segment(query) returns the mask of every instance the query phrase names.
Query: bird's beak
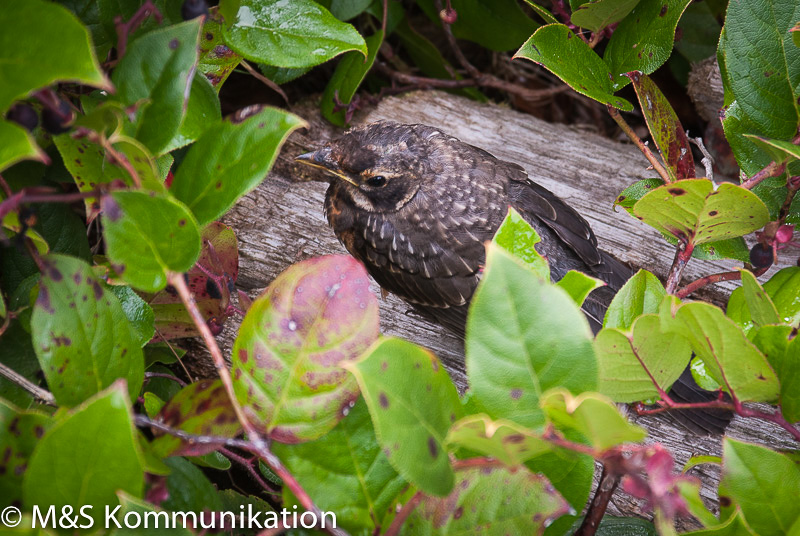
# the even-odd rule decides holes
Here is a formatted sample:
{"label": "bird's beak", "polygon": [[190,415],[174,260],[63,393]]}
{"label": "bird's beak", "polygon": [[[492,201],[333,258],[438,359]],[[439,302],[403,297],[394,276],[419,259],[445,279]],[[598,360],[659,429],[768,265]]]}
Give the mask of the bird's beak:
{"label": "bird's beak", "polygon": [[357,184],[341,170],[338,165],[331,157],[331,151],[330,147],[324,147],[319,150],[302,154],[296,157],[294,161],[313,167],[321,169],[355,186]]}

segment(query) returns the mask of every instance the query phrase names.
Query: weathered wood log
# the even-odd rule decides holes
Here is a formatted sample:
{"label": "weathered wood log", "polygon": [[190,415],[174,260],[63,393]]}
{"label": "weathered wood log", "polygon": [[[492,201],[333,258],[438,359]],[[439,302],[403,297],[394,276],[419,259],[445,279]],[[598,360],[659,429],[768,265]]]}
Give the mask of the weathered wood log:
{"label": "weathered wood log", "polygon": [[[674,251],[656,231],[621,211],[611,210],[617,193],[638,179],[656,175],[646,169],[648,163],[635,147],[562,125],[550,124],[497,105],[481,104],[441,92],[421,92],[383,100],[375,110],[359,114],[355,122],[369,122],[381,119],[434,125],[463,140],[486,149],[498,157],[522,164],[533,179],[554,192],[580,211],[593,226],[602,248],[636,267],[647,268],[663,278],[672,262]],[[293,110],[309,121],[309,129],[292,134],[268,178],[254,191],[246,196],[225,216],[224,222],[234,227],[239,241],[240,269],[237,285],[254,297],[288,266],[307,257],[345,252],[328,227],[322,213],[326,183],[308,182],[311,171],[292,162],[296,155],[316,148],[340,132],[320,119],[317,106],[310,102]],[[409,311],[405,304],[391,295],[381,301],[381,332],[409,339],[436,352],[461,390],[466,387],[463,363],[463,346],[460,340]],[[706,438],[694,436],[665,417],[631,417],[650,431],[649,442],[662,442],[674,455],[679,468],[694,454],[721,455],[721,437]],[[736,419],[729,430],[729,436],[782,448],[796,447],[790,437],[778,427],[757,421]],[[685,272],[684,282],[706,274],[730,269],[738,263],[731,261],[691,261]],[[717,468],[705,465],[691,471],[703,481],[702,496],[712,508],[716,504]],[[608,512],[619,515],[647,515],[641,503],[617,491]],[[230,320],[219,339],[228,354],[239,324]],[[738,284],[728,282],[702,296],[718,303]],[[683,528],[693,526],[691,520],[682,523]]]}

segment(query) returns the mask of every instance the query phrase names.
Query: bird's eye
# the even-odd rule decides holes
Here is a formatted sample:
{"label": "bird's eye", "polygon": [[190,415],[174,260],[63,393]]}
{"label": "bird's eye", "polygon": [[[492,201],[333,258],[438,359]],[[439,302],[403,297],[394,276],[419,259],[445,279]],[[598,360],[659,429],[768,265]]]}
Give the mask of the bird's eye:
{"label": "bird's eye", "polygon": [[386,177],[381,175],[377,175],[371,177],[366,180],[366,184],[372,187],[382,187],[386,185],[387,181]]}

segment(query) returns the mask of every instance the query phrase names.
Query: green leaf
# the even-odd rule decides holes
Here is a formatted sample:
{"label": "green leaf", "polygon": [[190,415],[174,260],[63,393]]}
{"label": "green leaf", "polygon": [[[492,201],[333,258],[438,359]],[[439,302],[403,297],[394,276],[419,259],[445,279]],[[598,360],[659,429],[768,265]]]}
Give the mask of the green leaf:
{"label": "green leaf", "polygon": [[180,457],[170,457],[164,459],[164,463],[172,470],[166,478],[166,486],[169,498],[161,502],[161,507],[167,510],[190,512],[196,512],[199,518],[201,512],[207,511],[205,515],[209,516],[208,511],[212,512],[221,510],[222,504],[219,494],[214,486],[200,469],[184,458]]}
{"label": "green leaf", "polygon": [[568,504],[543,476],[534,474],[522,467],[514,471],[500,467],[486,468],[472,468],[459,472],[455,488],[449,496],[442,498],[426,497],[409,517],[404,526],[409,528],[403,533],[412,536],[455,535],[480,533],[491,534],[539,534],[556,519],[570,510]]}
{"label": "green leaf", "polygon": [[198,72],[203,74],[217,93],[225,81],[242,60],[242,56],[227,47],[223,38],[222,20],[217,13],[207,17],[201,31],[200,42],[200,50],[198,66]]}
{"label": "green leaf", "polygon": [[[768,154],[744,135],[761,132],[761,126],[745,113],[738,101],[735,101],[721,111],[721,118],[725,137],[728,141],[742,173],[750,177],[772,161]],[[755,193],[763,183],[754,188]],[[723,41],[725,33],[723,30],[721,41]],[[779,202],[783,203],[784,195]]]}
{"label": "green leaf", "polygon": [[[230,437],[238,436],[241,427],[221,380],[202,380],[188,385],[179,391],[161,410],[157,420],[174,429],[182,430],[191,434]],[[178,455],[185,456],[201,456],[217,449],[218,445],[184,442],[178,437],[155,431],[156,438],[152,443],[153,451],[161,457]]]}
{"label": "green leaf", "polygon": [[0,113],[5,112],[15,100],[25,97],[32,91],[58,81],[67,81],[87,84],[108,90],[112,89],[109,81],[103,74],[92,49],[87,29],[66,9],[58,5],[40,0],[27,0],[23,2],[12,2],[4,6],[0,14],[0,25],[3,29],[0,39],[0,79],[4,81],[0,88]]}
{"label": "green leaf", "polygon": [[800,321],[800,301],[797,300],[797,296],[800,295],[800,267],[785,267],[775,274],[764,284],[764,288],[772,300],[778,311],[781,321],[788,324],[795,325]]}
{"label": "green leaf", "polygon": [[524,263],[543,280],[550,281],[549,265],[546,259],[536,251],[535,246],[541,239],[535,230],[513,207],[509,207],[508,213],[497,230],[492,241],[500,247]]}
{"label": "green leaf", "polygon": [[751,134],[742,134],[747,138],[767,153],[774,160],[779,163],[796,160],[800,159],[800,148],[789,141],[777,140]]}
{"label": "green leaf", "polygon": [[623,98],[614,96],[615,89],[612,84],[612,72],[599,56],[589,47],[587,43],[579,38],[564,24],[549,24],[538,29],[521,47],[514,56],[514,59],[522,57],[541,65],[552,72],[577,92],[600,102],[625,111],[633,110],[632,104]]}
{"label": "green leaf", "polygon": [[228,46],[248,59],[280,67],[300,68],[313,66],[325,62],[338,55],[351,50],[360,51],[366,58],[367,48],[364,40],[354,27],[338,20],[327,10],[311,0],[293,0],[289,3],[278,0],[221,0],[220,11],[225,19],[223,30],[224,40]]}
{"label": "green leaf", "polygon": [[50,255],[44,259],[45,269],[31,321],[33,343],[39,361],[51,391],[61,405],[74,406],[113,384],[119,378],[125,379],[132,399],[136,397],[143,382],[143,358],[140,344],[116,297],[102,286],[88,264],[78,259],[61,255]]}
{"label": "green leaf", "polygon": [[762,326],[756,333],[753,342],[764,354],[775,372],[780,382],[780,396],[779,401],[782,413],[789,422],[800,422],[800,366],[800,338],[792,335],[792,327],[787,325],[771,326]]}
{"label": "green leaf", "polygon": [[35,140],[30,133],[18,125],[10,121],[0,120],[0,172],[22,160],[36,160],[42,162],[48,162],[46,154],[38,147]]}
{"label": "green leaf", "polygon": [[691,358],[691,349],[685,338],[678,334],[662,332],[658,316],[654,314],[645,314],[636,319],[628,334],[619,329],[605,328],[598,333],[595,342],[595,349],[598,357],[599,373],[599,391],[616,401],[630,403],[660,397],[660,394],[654,382],[664,391],[668,391],[670,386],[678,379]]}
{"label": "green leaf", "polygon": [[[537,29],[537,24],[526,15],[516,0],[452,0],[452,6],[458,14],[456,22],[450,26],[455,37],[475,42],[488,49],[499,52],[509,51],[518,47]],[[435,8],[432,0],[418,0],[418,4],[433,21],[440,24],[439,13]]]}
{"label": "green leaf", "polygon": [[741,275],[743,295],[753,321],[756,326],[763,326],[769,324],[776,324],[780,322],[776,308],[772,301],[761,286],[753,274],[749,271],[744,269],[740,269]]}
{"label": "green leaf", "polygon": [[[687,510],[705,526],[714,526],[719,524],[717,517],[708,510],[700,496],[700,482],[697,480],[693,481],[685,480],[678,480],[677,485],[681,496],[685,502]],[[687,463],[683,470],[684,473],[690,469],[689,465],[694,460],[698,458],[716,458],[712,463],[721,464],[721,457],[715,456],[694,456]],[[701,463],[709,463],[707,462],[698,462]]]}
{"label": "green leaf", "polygon": [[722,523],[711,525],[706,529],[687,532],[682,534],[694,536],[758,536],[750,528],[745,520],[740,509],[736,508],[735,512],[731,515]]}
{"label": "green leaf", "polygon": [[712,9],[707,2],[692,2],[683,13],[676,31],[675,50],[691,63],[697,63],[716,54],[720,35],[721,27]]}
{"label": "green leaf", "polygon": [[159,155],[163,153],[181,125],[186,112],[186,101],[198,59],[198,39],[200,28],[200,18],[160,29],[154,30],[133,41],[115,69],[112,78],[117,88],[118,97],[125,106],[137,106],[134,124],[135,137],[140,141],[154,154]]}
{"label": "green leaf", "polygon": [[559,23],[559,20],[548,11],[544,8],[532,0],[524,0],[542,19],[546,24],[555,23]]}
{"label": "green leaf", "polygon": [[605,286],[605,282],[581,272],[571,270],[565,274],[563,278],[556,283],[556,286],[566,291],[579,307],[581,306],[589,294],[594,290],[600,287]]}
{"label": "green leaf", "polygon": [[285,140],[292,131],[306,125],[305,121],[295,115],[276,108],[265,107],[239,123],[221,121],[208,128],[190,149],[175,175],[170,191],[179,200],[184,202],[195,215],[200,225],[204,225],[216,219],[227,211],[240,197],[253,189],[265,178]]}
{"label": "green leaf", "polygon": [[640,0],[596,0],[582,4],[571,16],[571,22],[577,26],[596,32],[623,19],[638,4]]}
{"label": "green leaf", "polygon": [[614,297],[605,315],[603,326],[607,328],[618,328],[624,331],[628,330],[633,326],[633,322],[641,315],[658,312],[661,303],[666,293],[664,287],[656,276],[646,270],[639,270],[634,276],[630,278]]}
{"label": "green leaf", "polygon": [[343,126],[347,123],[346,110],[342,108],[334,112],[336,98],[342,104],[346,105],[350,104],[357,90],[373,64],[384,38],[382,30],[378,30],[365,40],[368,50],[366,61],[360,52],[350,52],[344,55],[339,62],[325,89],[321,98],[320,108],[324,117],[337,126]]}
{"label": "green leaf", "polygon": [[473,452],[490,456],[509,466],[518,466],[531,459],[554,450],[553,446],[538,433],[507,420],[493,420],[485,414],[467,416],[458,421],[451,427],[446,440],[448,445],[465,448]]}
{"label": "green leaf", "polygon": [[434,355],[422,348],[404,340],[386,337],[378,342],[358,360],[342,363],[356,378],[370,412],[378,440],[395,470],[404,478],[426,493],[441,496],[447,495],[453,489],[454,475],[446,448],[445,437],[451,425],[459,417],[462,410],[457,391],[448,374]]}
{"label": "green leaf", "polygon": [[727,391],[732,392],[742,401],[772,401],[777,398],[779,390],[779,382],[764,356],[747,338],[740,328],[718,308],[710,304],[700,302],[684,303],[675,311],[668,313],[676,322],[664,322],[665,318],[662,314],[662,327],[666,327],[667,331],[681,333],[689,340],[693,350],[702,361],[711,377]]}
{"label": "green leaf", "polygon": [[628,187],[619,194],[615,200],[613,206],[616,211],[616,206],[620,206],[626,210],[631,216],[635,216],[633,209],[634,205],[646,194],[664,184],[663,179],[657,178],[640,179]]}
{"label": "green leaf", "polygon": [[726,90],[732,94],[743,113],[758,125],[758,130],[749,132],[780,140],[789,140],[795,135],[800,117],[797,100],[800,95],[800,50],[793,45],[790,30],[800,17],[800,7],[794,3],[777,0],[754,0],[750,2],[733,2],[729,4],[725,20],[725,37],[720,42],[720,50],[728,76],[724,80]]}
{"label": "green leaf", "polygon": [[549,391],[544,395],[540,403],[549,421],[560,431],[573,430],[582,435],[595,450],[603,451],[624,443],[639,443],[647,436],[646,430],[629,422],[621,415],[611,399],[597,393],[586,392],[574,398],[566,389],[557,388]]}
{"label": "green leaf", "polygon": [[330,5],[330,11],[338,20],[346,21],[354,18],[366,10],[372,1],[373,0],[331,0]]}
{"label": "green leaf", "polygon": [[676,28],[683,12],[692,0],[642,0],[618,25],[607,46],[603,58],[614,80],[608,80],[614,93],[626,86],[630,80],[624,74],[635,70],[649,75],[666,62],[672,51]]}
{"label": "green leaf", "polygon": [[342,409],[355,400],[358,395],[356,381],[342,368],[344,361],[356,358],[369,348],[378,336],[378,308],[376,299],[369,290],[369,282],[364,266],[350,256],[337,255],[313,258],[293,265],[274,280],[262,295],[253,302],[242,323],[232,353],[232,369],[237,397],[252,421],[272,438],[280,442],[295,443],[319,438],[335,426],[344,416]]}
{"label": "green leaf", "polygon": [[[121,180],[129,186],[133,186],[133,181],[127,170],[121,165],[111,162],[106,156],[106,148],[85,138],[75,138],[68,134],[54,136],[54,141],[63,159],[65,167],[73,177],[80,192],[90,192],[115,180]],[[159,177],[151,155],[143,145],[131,138],[117,135],[113,148],[123,154],[134,169],[143,185],[148,189],[163,193],[165,189]],[[94,219],[100,212],[98,197],[88,197],[84,201],[89,219]],[[107,110],[115,108],[109,103],[101,106],[97,110]]]}
{"label": "green leaf", "polygon": [[35,505],[55,505],[57,513],[65,506],[86,505],[94,507],[86,513],[93,517],[95,527],[103,526],[103,516],[106,506],[118,505],[117,492],[121,490],[137,497],[142,495],[144,480],[142,455],[138,447],[132,412],[125,386],[120,382],[78,407],[55,424],[38,443],[29,462],[23,485],[24,504],[28,507]]}
{"label": "green leaf", "polygon": [[[20,319],[12,320],[0,339],[0,362],[37,385],[41,383],[41,370],[33,348],[30,334],[23,326]],[[11,403],[24,408],[32,405],[32,396],[15,383],[3,377],[0,381],[0,397]]]}
{"label": "green leaf", "polygon": [[721,487],[725,489],[726,495],[737,504],[753,531],[762,536],[777,536],[785,534],[798,518],[797,497],[800,493],[800,470],[793,461],[783,455],[761,446],[740,442],[726,437],[723,442],[723,459]]}
{"label": "green leaf", "polygon": [[152,307],[129,287],[125,286],[112,286],[108,288],[118,299],[124,313],[131,325],[140,345],[142,347],[150,341],[155,333],[154,320],[154,313]]}
{"label": "green leaf", "polygon": [[591,342],[591,331],[585,317],[566,292],[544,281],[498,246],[490,244],[487,251],[487,261],[484,276],[473,298],[468,319],[465,345],[467,373],[473,395],[492,418],[507,418],[534,429],[544,424],[544,415],[538,404],[542,393],[553,387],[564,387],[576,393],[595,389],[597,381],[597,366]]}
{"label": "green leaf", "polygon": [[186,114],[176,135],[163,150],[165,153],[187,145],[198,139],[208,127],[218,122],[221,118],[220,102],[215,90],[205,77],[197,76],[192,81],[191,90],[186,110]]}
{"label": "green leaf", "polygon": [[200,252],[200,234],[195,219],[183,204],[165,195],[136,191],[117,191],[101,198],[107,255],[123,279],[136,289],[152,292],[162,289],[167,283],[166,271],[185,272],[193,266]]}
{"label": "green leaf", "polygon": [[30,457],[34,449],[51,425],[51,419],[43,413],[32,411],[22,411],[0,398],[0,452],[3,452],[3,460],[0,464],[0,494],[7,504],[21,504],[23,480],[25,476]]}
{"label": "green leaf", "polygon": [[[318,507],[324,511],[336,512],[338,526],[352,533],[373,533],[387,510],[406,485],[404,481],[392,467],[377,441],[368,410],[364,400],[359,400],[337,427],[318,440],[298,445],[273,444],[273,451],[283,462],[291,473],[315,501]],[[297,501],[284,486],[284,505],[288,508]]]}
{"label": "green leaf", "polygon": [[645,195],[633,208],[637,217],[661,232],[695,244],[699,244],[742,236],[760,228],[768,221],[769,215],[766,207],[756,195],[745,189],[729,183],[724,183],[713,189],[714,185],[709,179],[688,179],[671,183],[658,188]]}
{"label": "green leaf", "polygon": [[647,76],[638,72],[630,72],[626,75],[632,81],[644,116],[651,135],[660,153],[668,173],[673,180],[688,179],[695,177],[694,161],[688,138],[675,112],[669,102],[653,81]]}

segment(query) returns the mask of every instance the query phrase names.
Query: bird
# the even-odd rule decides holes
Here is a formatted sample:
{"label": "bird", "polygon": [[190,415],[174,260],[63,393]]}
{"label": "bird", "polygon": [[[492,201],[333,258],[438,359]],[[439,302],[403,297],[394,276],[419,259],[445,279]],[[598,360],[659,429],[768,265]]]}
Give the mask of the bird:
{"label": "bird", "polygon": [[[485,243],[493,238],[511,206],[533,227],[542,240],[535,247],[548,261],[553,281],[560,280],[570,269],[583,272],[607,283],[590,294],[581,307],[594,333],[599,331],[610,300],[633,274],[633,269],[600,248],[590,225],[579,213],[554,194],[532,180],[522,166],[497,158],[486,150],[464,142],[433,126],[380,121],[354,127],[319,149],[296,157],[297,162],[324,170],[330,182],[324,201],[324,213],[336,236],[351,255],[360,261],[383,290],[399,296],[425,317],[440,324],[463,339],[470,300],[480,281],[485,263]],[[731,418],[719,412],[683,412],[693,416],[687,427],[700,434],[721,433]],[[674,385],[672,394],[682,401],[706,401],[716,399],[717,394],[699,389],[686,372]]]}

